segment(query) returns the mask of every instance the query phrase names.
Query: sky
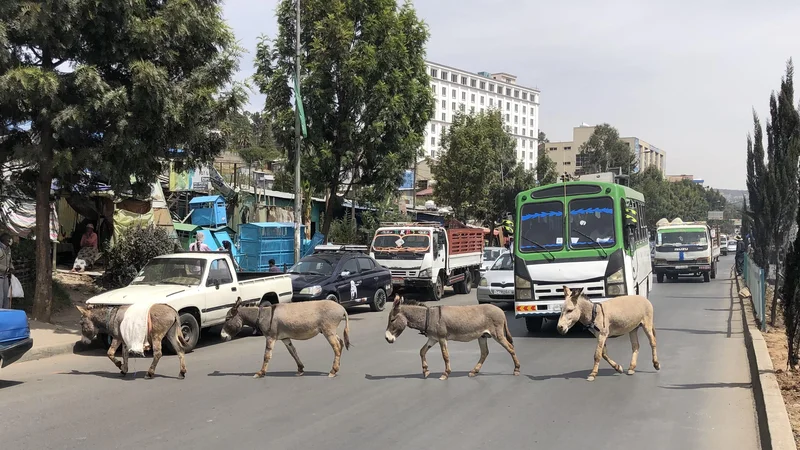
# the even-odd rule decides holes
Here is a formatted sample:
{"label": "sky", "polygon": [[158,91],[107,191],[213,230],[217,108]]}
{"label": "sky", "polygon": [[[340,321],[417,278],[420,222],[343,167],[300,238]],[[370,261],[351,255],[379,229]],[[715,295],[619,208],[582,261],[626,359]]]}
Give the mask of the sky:
{"label": "sky", "polygon": [[[667,1],[641,0],[575,0],[568,2],[508,0],[415,0],[418,16],[427,23],[430,33],[426,59],[469,71],[506,72],[516,75],[518,84],[540,89],[540,128],[552,142],[572,140],[572,128],[582,123],[593,124],[608,123],[617,128],[622,136],[635,136],[667,152],[667,174],[692,174],[714,188],[746,189],[746,136],[752,132],[753,109],[766,124],[770,93],[779,88],[787,60],[792,57],[800,64],[800,2],[794,0],[771,0],[758,7],[757,2],[737,0]],[[245,50],[238,79],[247,80],[254,72],[253,59],[259,35],[274,37],[278,30],[274,14],[278,0],[225,0],[224,15]],[[264,97],[254,91],[247,109],[262,110]]]}

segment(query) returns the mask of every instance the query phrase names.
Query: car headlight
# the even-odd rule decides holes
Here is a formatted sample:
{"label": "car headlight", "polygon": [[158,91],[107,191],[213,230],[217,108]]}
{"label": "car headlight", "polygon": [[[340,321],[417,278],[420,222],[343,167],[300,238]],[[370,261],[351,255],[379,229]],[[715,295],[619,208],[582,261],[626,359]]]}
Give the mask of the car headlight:
{"label": "car headlight", "polygon": [[430,278],[432,273],[430,268],[429,268],[421,271],[420,271],[418,276],[421,278]]}
{"label": "car headlight", "polygon": [[624,268],[620,268],[620,269],[612,274],[606,278],[606,296],[610,297],[623,295],[627,294],[627,287],[625,283],[624,272]]}
{"label": "car headlight", "polygon": [[710,258],[708,257],[699,257],[701,258],[697,258],[697,262],[700,263],[706,263],[710,262]]}
{"label": "car headlight", "polygon": [[624,270],[625,269],[621,268],[620,269],[609,276],[607,278],[607,284],[619,284],[624,283]]}
{"label": "car headlight", "polygon": [[515,287],[518,289],[530,289],[531,287],[531,282],[528,280],[523,279],[523,278],[518,275],[515,275]]}
{"label": "car headlight", "polygon": [[486,278],[481,278],[479,284],[480,286],[484,287],[488,286],[488,282]]}
{"label": "car headlight", "polygon": [[657,265],[664,265],[667,263],[666,259],[663,259],[658,258],[654,259],[654,264]]}
{"label": "car headlight", "polygon": [[322,290],[321,286],[317,285],[313,286],[312,286],[304,288],[299,292],[299,294],[304,295],[309,295],[314,296],[319,295],[322,291]]}

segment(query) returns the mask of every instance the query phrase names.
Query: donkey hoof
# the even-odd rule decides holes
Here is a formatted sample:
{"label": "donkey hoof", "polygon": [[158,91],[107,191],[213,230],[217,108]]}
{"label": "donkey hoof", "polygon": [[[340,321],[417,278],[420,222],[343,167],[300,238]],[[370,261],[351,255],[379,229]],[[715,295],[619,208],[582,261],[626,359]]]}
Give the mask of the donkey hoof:
{"label": "donkey hoof", "polygon": [[513,375],[516,376],[520,376],[520,371],[518,370],[514,370]]}
{"label": "donkey hoof", "polygon": [[123,377],[125,377],[127,375],[127,371],[125,371],[121,370],[120,372],[120,376]]}
{"label": "donkey hoof", "polygon": [[256,372],[258,373],[254,374],[253,378],[258,379],[256,378],[261,378],[265,376],[265,373],[263,372]]}
{"label": "donkey hoof", "polygon": [[623,373],[624,371],[623,367],[621,365],[617,365],[615,368],[615,370],[619,373]]}
{"label": "donkey hoof", "polygon": [[296,371],[296,376],[299,377],[304,375],[304,371],[298,371],[297,373]]}
{"label": "donkey hoof", "polygon": [[653,364],[655,369],[659,371],[661,366],[659,362],[654,362]]}
{"label": "donkey hoof", "polygon": [[634,375],[635,371],[634,369],[629,369],[627,372],[628,375]]}
{"label": "donkey hoof", "polygon": [[426,370],[424,370],[423,373],[423,378],[427,378],[430,374],[430,371]]}
{"label": "donkey hoof", "polygon": [[595,380],[595,375],[590,375],[587,377],[587,381],[591,382]]}
{"label": "donkey hoof", "polygon": [[179,373],[178,379],[182,380],[185,379],[185,373]]}
{"label": "donkey hoof", "polygon": [[477,372],[472,371],[468,373],[468,376],[471,377],[475,377],[477,374]]}
{"label": "donkey hoof", "polygon": [[331,371],[328,375],[329,378],[333,378],[336,377],[336,373],[332,372]]}
{"label": "donkey hoof", "polygon": [[154,373],[150,372],[147,372],[145,376],[145,379],[153,379],[154,377]]}
{"label": "donkey hoof", "polygon": [[446,374],[442,374],[444,375],[440,376],[439,380],[443,381],[448,379],[448,376]]}

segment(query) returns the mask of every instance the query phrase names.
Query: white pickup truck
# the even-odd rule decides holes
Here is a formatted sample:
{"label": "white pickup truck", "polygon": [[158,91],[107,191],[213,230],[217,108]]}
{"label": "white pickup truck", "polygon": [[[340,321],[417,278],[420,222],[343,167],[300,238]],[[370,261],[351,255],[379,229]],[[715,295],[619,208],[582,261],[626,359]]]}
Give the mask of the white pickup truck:
{"label": "white pickup truck", "polygon": [[[189,345],[187,351],[195,347],[200,337],[200,330],[222,324],[228,311],[240,296],[244,304],[258,305],[292,302],[292,287],[290,275],[280,273],[238,272],[231,270],[232,263],[227,253],[217,252],[192,252],[165,255],[154,258],[146,265],[128,286],[106,292],[87,300],[86,304],[94,307],[127,305],[142,301],[165,303],[175,308],[180,316],[182,332]],[[101,336],[104,345],[108,346],[110,342],[109,336]]]}

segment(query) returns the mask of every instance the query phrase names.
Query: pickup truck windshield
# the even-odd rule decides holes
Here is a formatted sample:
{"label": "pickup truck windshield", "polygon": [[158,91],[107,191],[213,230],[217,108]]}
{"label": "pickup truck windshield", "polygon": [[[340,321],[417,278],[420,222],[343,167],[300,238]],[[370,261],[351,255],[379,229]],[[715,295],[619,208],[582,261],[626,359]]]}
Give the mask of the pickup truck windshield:
{"label": "pickup truck windshield", "polygon": [[154,285],[167,284],[196,286],[200,284],[205,268],[205,260],[196,258],[158,258],[152,260],[147,264],[133,281],[130,285]]}
{"label": "pickup truck windshield", "polygon": [[397,234],[383,234],[375,237],[373,244],[373,251],[427,251],[430,246],[430,237],[425,234],[407,234],[404,236]]}
{"label": "pickup truck windshield", "polygon": [[334,268],[334,264],[330,261],[324,258],[312,256],[302,259],[287,272],[291,274],[314,275],[323,275],[328,276],[332,275]]}
{"label": "pickup truck windshield", "polygon": [[698,230],[688,230],[684,231],[680,231],[658,232],[658,245],[663,246],[701,245],[708,245],[708,238],[706,232]]}

